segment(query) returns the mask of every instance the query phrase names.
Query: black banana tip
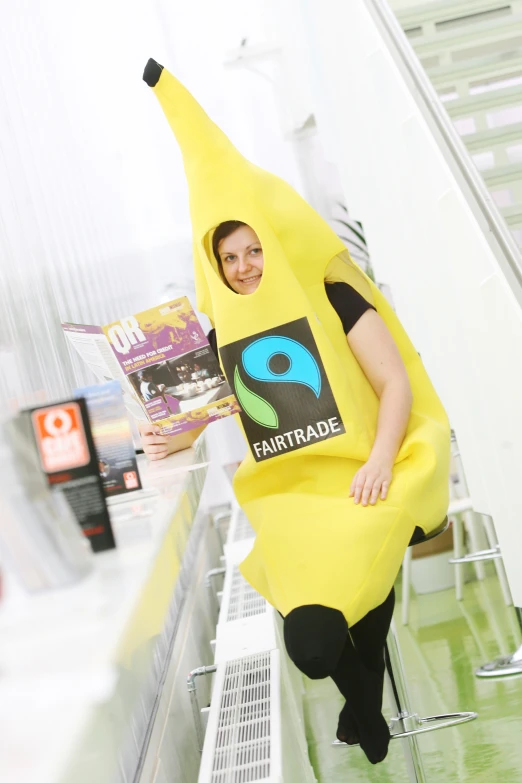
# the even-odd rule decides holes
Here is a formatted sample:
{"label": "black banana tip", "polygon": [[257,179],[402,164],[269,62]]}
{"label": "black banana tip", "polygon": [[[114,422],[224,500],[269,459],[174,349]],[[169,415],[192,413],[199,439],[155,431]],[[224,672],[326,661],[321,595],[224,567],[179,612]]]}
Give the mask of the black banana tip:
{"label": "black banana tip", "polygon": [[143,75],[143,79],[149,87],[154,87],[158,82],[162,72],[163,66],[156,62],[154,59],[150,58],[147,63],[144,70]]}

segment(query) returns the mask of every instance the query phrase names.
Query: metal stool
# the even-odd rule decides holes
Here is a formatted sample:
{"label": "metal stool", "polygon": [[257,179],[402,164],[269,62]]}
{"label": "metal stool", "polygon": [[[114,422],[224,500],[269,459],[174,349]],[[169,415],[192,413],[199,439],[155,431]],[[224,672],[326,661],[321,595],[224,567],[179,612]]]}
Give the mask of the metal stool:
{"label": "metal stool", "polygon": [[[461,712],[425,717],[421,717],[413,710],[407,687],[404,666],[401,655],[394,621],[392,622],[385,649],[385,657],[386,671],[392,704],[396,717],[392,718],[390,725],[391,739],[403,739],[403,748],[409,779],[413,783],[426,783],[426,777],[418,744],[417,735],[431,731],[444,728],[473,720],[478,717],[476,712]],[[420,528],[416,527],[409,546],[427,541],[444,532],[449,525],[447,517],[439,527],[427,534]],[[332,745],[347,747],[346,743],[336,740]]]}

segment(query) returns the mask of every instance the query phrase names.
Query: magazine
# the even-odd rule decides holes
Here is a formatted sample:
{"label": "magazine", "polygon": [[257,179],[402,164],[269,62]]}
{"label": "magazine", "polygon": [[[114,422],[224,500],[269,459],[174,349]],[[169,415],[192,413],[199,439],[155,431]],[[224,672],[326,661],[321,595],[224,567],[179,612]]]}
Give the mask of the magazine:
{"label": "magazine", "polygon": [[66,337],[100,381],[119,380],[123,390],[125,404],[134,417],[144,419],[159,425],[163,434],[174,435],[239,412],[239,406],[229,387],[188,298],[183,297],[101,327],[66,323],[62,324]]}
{"label": "magazine", "polygon": [[92,385],[75,390],[75,396],[85,399],[98,460],[98,469],[101,477],[106,498],[128,494],[142,489],[129,420],[124,404],[120,383],[115,380],[100,384]]}

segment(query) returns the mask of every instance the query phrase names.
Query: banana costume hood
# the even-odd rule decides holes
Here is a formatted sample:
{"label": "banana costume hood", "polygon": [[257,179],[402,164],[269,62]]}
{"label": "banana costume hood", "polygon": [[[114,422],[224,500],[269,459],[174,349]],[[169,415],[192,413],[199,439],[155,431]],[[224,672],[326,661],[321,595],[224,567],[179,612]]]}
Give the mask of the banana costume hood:
{"label": "banana costume hood", "polygon": [[[450,431],[446,415],[416,351],[384,296],[351,259],[345,247],[330,227],[286,182],[247,161],[208,117],[187,90],[167,70],[150,60],[143,77],[154,91],[181,148],[189,187],[198,307],[215,325],[221,364],[241,406],[240,420],[250,451],[235,475],[234,487],[237,498],[257,534],[254,547],[240,568],[248,582],[284,615],[301,605],[320,604],[342,611],[350,627],[386,599],[392,587],[415,526],[429,532],[443,521],[448,505]],[[342,325],[326,295],[324,281],[348,283],[372,304],[384,320],[402,354],[413,392],[413,406],[407,433],[397,457],[387,500],[365,508],[348,497],[353,476],[368,458],[375,438],[379,401],[349,347]],[[250,225],[259,237],[264,255],[264,273],[256,292],[240,296],[224,285],[212,249],[212,234],[219,223],[235,219]],[[150,80],[150,68],[157,74]]]}

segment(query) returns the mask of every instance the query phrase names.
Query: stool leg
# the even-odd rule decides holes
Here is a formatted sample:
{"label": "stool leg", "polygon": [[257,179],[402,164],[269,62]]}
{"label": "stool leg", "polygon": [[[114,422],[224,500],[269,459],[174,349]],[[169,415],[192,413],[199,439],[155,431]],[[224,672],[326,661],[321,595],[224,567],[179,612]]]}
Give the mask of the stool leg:
{"label": "stool leg", "polygon": [[[454,547],[454,558],[457,559],[463,557],[463,524],[459,513],[452,518],[453,543]],[[460,602],[463,598],[464,572],[465,564],[455,564],[455,577],[456,599]]]}
{"label": "stool leg", "polygon": [[[474,511],[465,511],[462,515],[465,527],[469,536],[472,552],[478,552],[485,548],[483,539],[485,537],[480,535],[480,531],[477,525],[477,518]],[[477,580],[482,581],[485,577],[485,565],[481,562],[475,562],[474,564],[475,572]]]}
{"label": "stool leg", "polygon": [[404,556],[402,572],[402,621],[403,625],[407,625],[409,621],[409,613],[411,589],[411,575],[412,553],[412,547],[408,547]]}
{"label": "stool leg", "polygon": [[[412,728],[409,724],[413,717],[410,700],[405,677],[402,658],[398,644],[396,629],[393,620],[386,644],[386,667],[390,689],[390,694],[393,706],[396,710],[396,720],[403,721],[405,730]],[[417,736],[411,735],[401,740],[410,783],[426,783],[426,778],[419,746]]]}
{"label": "stool leg", "polygon": [[[494,563],[506,606],[510,606],[513,603],[510,589],[506,574],[505,567],[501,558],[494,559]],[[489,547],[492,549],[498,545],[498,541],[492,518],[486,515],[482,515],[482,519]]]}

